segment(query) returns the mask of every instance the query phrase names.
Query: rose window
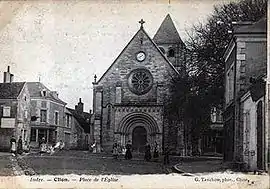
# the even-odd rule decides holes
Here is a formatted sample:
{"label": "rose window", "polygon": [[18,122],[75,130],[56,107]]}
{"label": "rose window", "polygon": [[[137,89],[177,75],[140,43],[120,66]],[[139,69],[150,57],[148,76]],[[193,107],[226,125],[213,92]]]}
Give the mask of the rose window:
{"label": "rose window", "polygon": [[151,74],[148,70],[144,69],[135,69],[137,70],[133,70],[130,74],[128,83],[131,91],[136,94],[139,95],[141,95],[147,93],[151,88],[153,83],[153,79]]}

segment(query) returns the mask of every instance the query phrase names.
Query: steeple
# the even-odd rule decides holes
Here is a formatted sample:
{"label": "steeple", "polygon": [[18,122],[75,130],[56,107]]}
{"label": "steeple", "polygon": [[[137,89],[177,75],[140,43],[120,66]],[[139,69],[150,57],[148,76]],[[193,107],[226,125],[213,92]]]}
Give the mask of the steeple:
{"label": "steeple", "polygon": [[169,43],[176,44],[183,43],[171,18],[169,14],[166,15],[168,16],[166,16],[158,30],[153,39],[154,42],[158,44],[171,44]]}

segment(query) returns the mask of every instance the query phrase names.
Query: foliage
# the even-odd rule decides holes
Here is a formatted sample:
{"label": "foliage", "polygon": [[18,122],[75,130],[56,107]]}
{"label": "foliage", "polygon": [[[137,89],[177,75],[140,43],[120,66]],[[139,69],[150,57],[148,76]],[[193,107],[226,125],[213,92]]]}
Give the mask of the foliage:
{"label": "foliage", "polygon": [[[210,122],[211,107],[216,107],[222,109],[224,98],[224,75],[225,65],[223,55],[227,45],[231,39],[231,34],[227,31],[233,31],[232,21],[257,21],[261,18],[266,15],[267,9],[267,0],[242,0],[238,2],[231,2],[214,7],[214,10],[205,23],[199,23],[193,26],[192,30],[188,34],[189,38],[186,42],[188,52],[187,57],[189,57],[186,67],[187,76],[180,76],[172,80],[171,85],[172,96],[169,97],[166,107],[166,113],[170,120],[177,120],[187,125],[188,125],[190,133],[195,139],[199,137],[200,133],[206,129]],[[172,127],[173,132],[176,130]]]}

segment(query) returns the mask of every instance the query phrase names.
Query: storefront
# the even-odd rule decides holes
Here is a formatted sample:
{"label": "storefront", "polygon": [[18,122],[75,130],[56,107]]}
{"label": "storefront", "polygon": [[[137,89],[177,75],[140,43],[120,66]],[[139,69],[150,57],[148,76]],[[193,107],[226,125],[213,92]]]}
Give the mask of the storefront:
{"label": "storefront", "polygon": [[33,147],[38,147],[40,142],[42,138],[45,138],[46,143],[51,144],[55,143],[57,134],[56,127],[32,127],[31,129],[30,142],[30,146]]}

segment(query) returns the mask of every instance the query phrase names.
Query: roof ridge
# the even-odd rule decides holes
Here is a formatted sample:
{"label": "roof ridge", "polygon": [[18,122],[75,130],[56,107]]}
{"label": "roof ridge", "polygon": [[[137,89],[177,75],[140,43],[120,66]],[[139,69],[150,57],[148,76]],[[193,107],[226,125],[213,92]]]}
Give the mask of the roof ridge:
{"label": "roof ridge", "polygon": [[96,83],[98,83],[103,79],[106,74],[112,67],[117,61],[118,59],[123,53],[130,44],[134,39],[140,31],[142,31],[154,46],[165,60],[176,73],[179,74],[179,73],[176,69],[167,58],[161,51],[158,47],[157,45],[150,37],[144,29],[142,26],[134,35],[130,40],[128,43],[119,54],[117,57],[110,66],[103,74]]}

